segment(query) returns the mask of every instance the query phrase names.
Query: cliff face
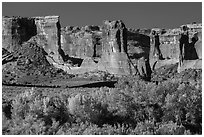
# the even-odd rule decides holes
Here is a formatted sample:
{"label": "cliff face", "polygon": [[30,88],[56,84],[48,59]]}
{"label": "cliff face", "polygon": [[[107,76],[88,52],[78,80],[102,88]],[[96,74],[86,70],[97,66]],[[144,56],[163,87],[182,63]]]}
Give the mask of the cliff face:
{"label": "cliff face", "polygon": [[[146,31],[127,29],[124,24],[120,21],[105,21],[102,27],[94,26],[87,26],[79,28],[80,27],[65,27],[61,29],[61,48],[64,52],[66,60],[70,58],[74,58],[78,60],[83,59],[81,66],[81,68],[85,69],[86,71],[93,70],[93,68],[105,71],[116,74],[124,72],[124,74],[128,74],[131,72],[125,72],[122,70],[119,71],[114,68],[121,67],[115,62],[127,62],[124,60],[128,60],[129,64],[133,70],[137,69],[140,75],[145,77],[150,76],[151,72],[149,65],[149,59],[148,61],[150,46],[150,37],[141,33],[147,33]],[[66,70],[74,73],[72,70]],[[112,67],[110,63],[110,62],[112,62]],[[81,65],[76,65],[79,66]]]}
{"label": "cliff face", "polygon": [[25,42],[31,38],[31,37],[36,35],[37,34],[37,30],[35,24],[35,20],[32,18],[12,17],[14,18],[7,17],[3,17],[2,20],[2,47],[8,50],[9,52],[13,52],[17,50],[22,43]]}
{"label": "cliff face", "polygon": [[78,27],[66,27],[61,29],[61,48],[64,52],[66,56],[67,55],[71,57],[81,58],[83,59],[87,57],[100,57],[102,53],[102,48],[100,40],[101,40],[102,36],[98,26],[88,26],[80,28]]}
{"label": "cliff face", "polygon": [[[7,51],[15,55],[15,58],[19,58],[21,51],[20,51],[25,43],[33,45],[34,43],[38,47],[42,48],[46,52],[42,52],[46,58],[48,62],[58,68],[65,70],[69,73],[73,73],[75,74],[88,71],[95,70],[99,70],[106,71],[113,74],[125,75],[132,74],[132,70],[133,66],[131,64],[127,54],[127,31],[124,24],[121,21],[105,22],[103,28],[96,26],[88,26],[80,28],[61,28],[59,21],[59,16],[47,16],[45,17],[39,17],[27,18],[15,17],[11,18],[3,17],[3,48]],[[37,56],[31,56],[34,58],[30,60],[38,60]],[[5,55],[4,62],[9,61]],[[30,52],[35,49],[31,49],[25,52],[27,53]],[[73,66],[74,64],[78,64],[78,66]],[[93,63],[91,67],[89,63]]]}
{"label": "cliff face", "polygon": [[[160,48],[164,58],[174,59],[178,59],[179,57],[179,41],[181,30],[180,28],[176,28],[174,29],[170,29],[166,30],[162,29],[151,29],[157,31],[159,33],[160,41]],[[198,40],[203,40],[200,38],[200,34],[197,34],[202,32],[202,25],[200,24],[186,24],[187,28],[188,26],[189,38],[189,43],[193,42],[192,41],[192,38],[196,36],[194,35],[198,35]],[[154,44],[153,41],[153,37],[150,33],[151,43],[152,49]]]}
{"label": "cliff face", "polygon": [[[149,55],[150,60],[150,64],[152,69],[155,69],[168,64],[173,64],[178,63],[179,59],[179,51],[180,53],[179,46],[179,41],[181,30],[180,28],[177,28],[173,29],[166,30],[158,29],[151,29],[156,31],[159,33],[160,43],[159,47],[163,56],[164,60],[158,60],[158,58],[153,55],[154,45],[154,39],[152,35],[150,34],[151,41],[151,45],[150,56]],[[202,59],[202,53],[200,49],[202,49],[202,36],[201,31],[202,33],[202,28],[201,24],[186,24],[187,28],[188,26],[189,38],[189,43],[187,47],[186,46],[185,56],[186,56],[185,60],[191,60]],[[192,38],[196,38],[196,42],[194,43],[192,40]]]}
{"label": "cliff face", "polygon": [[[127,29],[122,21],[104,21],[103,27],[93,26],[86,26],[81,28],[77,27],[66,27],[61,29],[61,48],[65,54],[65,58],[72,61],[77,59],[81,59],[83,60],[80,66],[82,68],[77,73],[81,72],[96,70],[106,71],[112,74],[125,75],[133,74],[134,68],[129,59],[127,54]],[[66,70],[72,73],[76,73],[75,71],[76,67],[72,67],[71,70]]]}
{"label": "cliff face", "polygon": [[[58,50],[60,47],[60,41],[59,37],[60,31],[60,26],[58,26],[59,18],[55,16],[51,16],[47,17],[35,17],[31,18],[13,17],[11,18],[7,17],[3,17],[2,36],[3,34],[2,47],[4,52],[3,54],[3,58],[2,62],[3,64],[2,68],[3,76],[4,83],[19,83],[23,84],[27,83],[27,81],[35,79],[36,76],[39,77],[47,75],[51,76],[52,71],[56,71],[51,64],[54,62],[59,62],[60,56]],[[52,62],[48,62],[47,58],[53,58]]]}
{"label": "cliff face", "polygon": [[59,20],[59,16],[48,16],[44,17],[35,17],[35,24],[37,28],[37,33],[40,38],[44,38],[47,42],[43,47],[44,49],[48,54],[48,56],[52,57],[55,62],[61,63],[63,62],[59,51],[60,51],[61,47],[60,36],[60,30],[61,28]]}
{"label": "cliff face", "polygon": [[196,53],[197,53],[199,59],[202,59],[202,32],[198,32],[196,35],[198,39],[198,40],[195,44]]}
{"label": "cliff face", "polygon": [[[136,29],[138,30],[132,29],[128,29],[127,33],[128,49],[128,54],[131,60],[138,72],[140,76],[144,77],[145,79],[149,80],[151,76],[151,71],[152,73],[150,66],[149,60],[150,46],[150,37],[148,36],[149,34],[150,33],[149,30],[144,30]],[[148,35],[146,35],[147,33]]]}
{"label": "cliff face", "polygon": [[[138,73],[144,77],[150,77],[151,71],[155,68],[169,64],[173,64],[178,62],[179,48],[179,37],[180,29],[176,29],[168,30],[158,29],[160,40],[160,47],[164,60],[159,60],[153,56],[153,52],[154,44],[150,29],[139,30],[127,29],[122,21],[105,21],[101,27],[97,26],[73,27],[69,27],[61,28],[59,18],[59,16],[47,16],[43,17],[34,17],[30,18],[14,17],[11,18],[7,17],[3,17],[2,36],[2,47],[9,55],[5,55],[3,61],[5,63],[12,60],[11,55],[18,60],[22,56],[24,57],[23,62],[38,62],[42,64],[51,64],[60,69],[64,69],[67,73],[76,74],[97,70],[106,71],[112,74],[123,75],[128,75]],[[186,24],[189,28],[190,40],[194,37],[196,40],[195,44],[189,41],[192,45],[186,53],[192,59],[194,55],[191,51],[194,47],[198,59],[202,59],[201,47],[202,43],[201,25],[197,24]],[[38,49],[40,49],[40,56],[43,56],[43,62],[39,61],[40,57],[38,56],[34,56],[33,53],[38,54]],[[23,54],[24,49],[27,55],[33,55],[26,58]],[[30,50],[25,49],[26,47],[31,47]]]}
{"label": "cliff face", "polygon": [[127,30],[123,22],[119,20],[120,21],[104,21],[103,31],[102,48],[102,63],[106,70],[111,73],[114,74],[124,74],[129,75],[127,74],[132,74],[136,73],[134,68],[128,57],[127,52]]}
{"label": "cliff face", "polygon": [[[45,17],[37,17],[31,18],[13,17],[11,18],[7,17],[3,17],[2,35],[3,37],[2,47],[9,51],[9,52],[13,52],[16,53],[23,43],[27,41],[32,37],[37,35],[38,39],[36,39],[39,43],[43,43],[43,48],[48,54],[48,55],[53,57],[56,61],[56,62],[60,62],[60,56],[58,51],[60,48],[60,30],[59,17],[57,16],[47,16]],[[45,40],[45,42],[42,42],[42,40]]]}

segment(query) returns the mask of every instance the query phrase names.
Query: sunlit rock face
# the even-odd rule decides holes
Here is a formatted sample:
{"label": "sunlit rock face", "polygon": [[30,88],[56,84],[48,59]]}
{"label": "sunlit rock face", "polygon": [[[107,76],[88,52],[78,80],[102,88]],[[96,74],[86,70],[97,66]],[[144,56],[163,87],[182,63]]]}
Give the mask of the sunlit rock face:
{"label": "sunlit rock face", "polygon": [[98,70],[106,71],[112,74],[126,75],[131,74],[135,71],[135,70],[128,57],[127,52],[127,30],[123,22],[121,21],[104,21],[104,23],[101,27],[97,26],[74,27],[66,27],[61,29],[61,48],[64,52],[66,57],[67,56],[73,58],[79,58],[84,59],[84,62],[87,58],[91,58],[95,60],[91,61],[93,62],[91,66],[86,63],[82,62],[82,68],[88,68],[89,70],[93,70],[93,67]]}
{"label": "sunlit rock face", "polygon": [[39,36],[40,37],[44,37],[47,42],[47,44],[43,46],[44,50],[48,53],[48,56],[51,56],[54,60],[54,61],[59,63],[63,61],[62,60],[60,53],[61,46],[60,39],[60,30],[61,28],[59,20],[59,16],[46,16],[44,17],[35,17],[35,24],[37,28],[37,33]]}
{"label": "sunlit rock face", "polygon": [[126,75],[135,73],[135,70],[127,55],[127,30],[123,22],[119,20],[117,21],[104,21],[104,24],[102,32],[103,39],[102,42],[102,53],[101,62],[107,71],[111,73],[112,74],[122,74]]}
{"label": "sunlit rock face", "polygon": [[64,52],[66,56],[67,55],[71,57],[81,58],[83,59],[87,57],[101,57],[102,51],[102,47],[100,42],[102,35],[100,34],[102,34],[99,27],[97,26],[87,26],[79,28],[80,27],[72,27],[71,26],[67,27],[61,28],[61,48]]}
{"label": "sunlit rock face", "polygon": [[202,59],[202,32],[197,33],[196,35],[198,39],[199,40],[195,43],[195,47],[197,55],[199,59]]}
{"label": "sunlit rock face", "polygon": [[126,53],[127,51],[127,30],[124,23],[123,22],[119,20],[120,21],[104,21],[103,32],[104,39],[103,42],[103,51],[109,53],[117,53],[115,52]]}
{"label": "sunlit rock face", "polygon": [[[61,28],[59,20],[59,16],[46,16],[44,17],[34,17],[30,18],[14,17],[3,17],[3,48],[9,52],[16,54],[18,57],[18,50],[20,54],[20,50],[23,44],[27,42],[33,37],[35,38],[30,40],[45,51],[44,57],[45,55],[48,60],[48,62],[64,68],[65,66],[60,66],[62,64],[66,64],[68,59],[72,58],[75,61],[80,60],[87,60],[87,58],[99,58],[91,62],[95,65],[89,65],[86,63],[81,62],[82,66],[81,68],[88,68],[85,70],[93,70],[95,69],[110,72],[108,73],[122,75],[133,74],[134,68],[129,59],[127,53],[127,29],[122,21],[105,21],[103,27],[93,26],[87,26],[79,28],[77,27],[70,28],[72,27]],[[27,51],[32,52],[31,49]]]}

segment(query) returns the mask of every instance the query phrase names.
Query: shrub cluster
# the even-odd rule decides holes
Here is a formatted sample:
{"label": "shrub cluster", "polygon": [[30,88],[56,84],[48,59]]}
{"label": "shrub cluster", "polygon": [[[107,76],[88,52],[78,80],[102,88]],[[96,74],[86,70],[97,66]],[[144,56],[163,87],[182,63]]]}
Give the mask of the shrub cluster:
{"label": "shrub cluster", "polygon": [[[200,84],[190,85],[187,83],[176,80],[166,81],[157,85],[153,83],[142,81],[137,78],[124,77],[120,79],[116,85],[116,88],[107,88],[107,87],[88,89],[83,89],[83,92],[77,92],[73,93],[65,92],[59,92],[59,94],[45,94],[42,90],[33,88],[22,93],[11,99],[12,100],[6,99],[3,102],[3,126],[2,128],[3,134],[11,134],[15,135],[20,134],[54,135],[58,134],[87,135],[123,135],[132,134],[130,135],[157,134],[161,135],[168,134],[176,135],[181,134],[202,134],[202,90]],[[76,91],[82,90],[79,87]]]}

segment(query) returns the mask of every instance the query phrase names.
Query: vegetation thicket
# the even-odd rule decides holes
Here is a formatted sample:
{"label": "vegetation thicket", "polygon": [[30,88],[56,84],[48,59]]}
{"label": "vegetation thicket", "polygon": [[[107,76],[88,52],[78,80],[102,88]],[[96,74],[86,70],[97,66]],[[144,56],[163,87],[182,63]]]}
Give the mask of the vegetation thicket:
{"label": "vegetation thicket", "polygon": [[38,88],[34,88],[28,89],[12,97],[7,97],[5,93],[3,96],[3,117],[2,130],[3,134],[9,134],[16,135],[20,134],[55,135],[63,134],[82,135],[115,135],[119,134],[126,135],[130,134],[132,135],[155,134],[159,135],[202,134],[202,87],[201,82],[193,82],[183,81],[180,79],[172,79],[157,83],[144,81],[136,77],[124,77],[119,79],[114,88],[103,87],[99,88],[81,88],[69,89],[65,91],[55,92],[49,91]]}

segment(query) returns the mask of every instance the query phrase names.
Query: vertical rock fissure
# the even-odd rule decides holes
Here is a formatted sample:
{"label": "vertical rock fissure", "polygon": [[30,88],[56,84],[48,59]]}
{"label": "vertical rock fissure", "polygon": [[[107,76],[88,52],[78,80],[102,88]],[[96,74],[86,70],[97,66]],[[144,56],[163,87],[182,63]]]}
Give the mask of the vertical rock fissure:
{"label": "vertical rock fissure", "polygon": [[58,52],[60,57],[61,55],[61,57],[64,63],[67,59],[65,58],[67,58],[64,52],[61,47],[61,28],[60,21],[58,21],[57,24],[57,28],[58,32],[57,30],[58,42]]}

